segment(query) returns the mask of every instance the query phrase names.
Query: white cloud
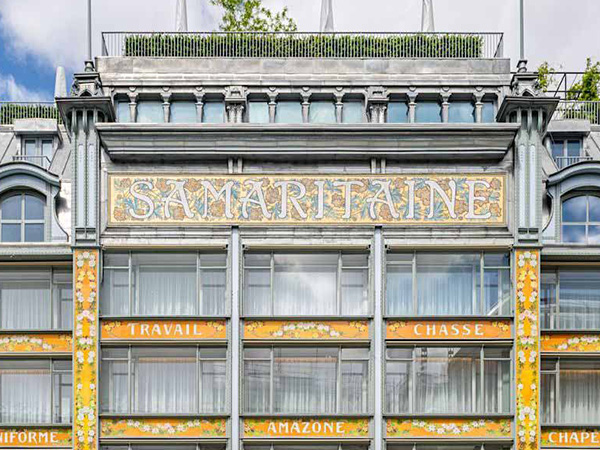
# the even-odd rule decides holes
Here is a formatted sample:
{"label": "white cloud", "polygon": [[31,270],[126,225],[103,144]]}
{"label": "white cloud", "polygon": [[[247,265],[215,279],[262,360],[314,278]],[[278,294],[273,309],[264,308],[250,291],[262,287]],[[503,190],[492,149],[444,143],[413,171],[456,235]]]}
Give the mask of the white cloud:
{"label": "white cloud", "polygon": [[23,102],[27,102],[50,101],[44,93],[30,90],[16,82],[16,81],[12,75],[4,75],[0,74],[0,100],[6,101]]}

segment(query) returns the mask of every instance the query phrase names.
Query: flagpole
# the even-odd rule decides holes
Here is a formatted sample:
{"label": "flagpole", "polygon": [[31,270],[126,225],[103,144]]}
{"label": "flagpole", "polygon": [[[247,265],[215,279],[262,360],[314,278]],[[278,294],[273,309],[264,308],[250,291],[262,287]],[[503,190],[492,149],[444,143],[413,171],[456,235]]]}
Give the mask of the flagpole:
{"label": "flagpole", "polygon": [[87,56],[87,60],[90,61],[92,60],[92,25],[91,0],[88,0],[87,5],[87,51],[88,49]]}
{"label": "flagpole", "polygon": [[525,56],[524,27],[524,0],[520,0],[520,58],[521,60],[525,60]]}

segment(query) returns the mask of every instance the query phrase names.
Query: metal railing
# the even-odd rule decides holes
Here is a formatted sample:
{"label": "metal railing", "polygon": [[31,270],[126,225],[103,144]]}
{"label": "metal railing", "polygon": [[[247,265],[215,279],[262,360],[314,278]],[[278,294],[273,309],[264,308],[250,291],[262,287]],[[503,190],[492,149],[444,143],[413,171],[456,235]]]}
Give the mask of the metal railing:
{"label": "metal railing", "polygon": [[562,99],[570,99],[575,100],[579,97],[580,92],[577,86],[580,82],[584,72],[578,72],[570,71],[572,72],[560,71],[551,71],[547,76],[548,85],[545,91],[548,95],[559,97]]}
{"label": "metal railing", "polygon": [[191,58],[451,58],[503,58],[503,33],[341,33],[269,32],[225,32],[203,33],[194,32],[182,33],[160,32],[102,32],[102,56],[120,57]]}
{"label": "metal railing", "polygon": [[600,102],[594,101],[561,100],[558,105],[553,117],[553,120],[568,120],[572,119],[579,120],[588,120],[591,124],[600,125]]}
{"label": "metal railing", "polygon": [[60,116],[57,108],[54,102],[0,102],[0,125],[8,125],[13,124],[15,119],[29,119],[33,118],[46,119],[56,119],[60,124]]}
{"label": "metal railing", "polygon": [[567,156],[565,157],[554,157],[555,161],[559,169],[562,169],[569,166],[579,163],[579,162],[590,161],[593,159],[589,156]]}
{"label": "metal railing", "polygon": [[50,167],[51,163],[51,159],[47,156],[43,155],[13,155],[13,161],[24,161],[33,163],[46,169]]}

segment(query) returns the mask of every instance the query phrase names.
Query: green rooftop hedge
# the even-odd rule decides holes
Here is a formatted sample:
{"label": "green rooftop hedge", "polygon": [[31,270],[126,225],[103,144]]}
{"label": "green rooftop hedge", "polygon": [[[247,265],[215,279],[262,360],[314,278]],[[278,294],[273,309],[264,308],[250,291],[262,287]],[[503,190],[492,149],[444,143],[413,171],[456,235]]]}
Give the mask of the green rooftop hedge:
{"label": "green rooftop hedge", "polygon": [[59,119],[58,109],[54,106],[34,104],[27,104],[29,105],[14,103],[6,103],[4,104],[0,104],[0,125],[12,124],[15,119],[27,119],[31,118],[52,119]]}

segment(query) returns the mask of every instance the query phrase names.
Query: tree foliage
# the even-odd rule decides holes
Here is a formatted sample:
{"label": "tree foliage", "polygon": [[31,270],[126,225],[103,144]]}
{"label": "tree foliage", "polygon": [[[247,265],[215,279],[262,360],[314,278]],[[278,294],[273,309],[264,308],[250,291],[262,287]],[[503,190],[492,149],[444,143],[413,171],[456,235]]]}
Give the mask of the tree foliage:
{"label": "tree foliage", "polygon": [[224,12],[220,26],[221,31],[245,31],[268,32],[290,32],[297,31],[297,26],[293,18],[289,17],[287,6],[278,12],[274,12],[262,5],[262,0],[211,0],[212,4],[222,7]]}
{"label": "tree foliage", "polygon": [[[579,82],[575,83],[566,91],[566,100],[593,101],[600,101],[599,89],[600,83],[600,62],[593,63],[590,57],[586,59],[586,68]],[[542,92],[547,92],[550,86],[555,80],[556,70],[550,66],[548,62],[544,62],[538,68],[538,84]]]}

